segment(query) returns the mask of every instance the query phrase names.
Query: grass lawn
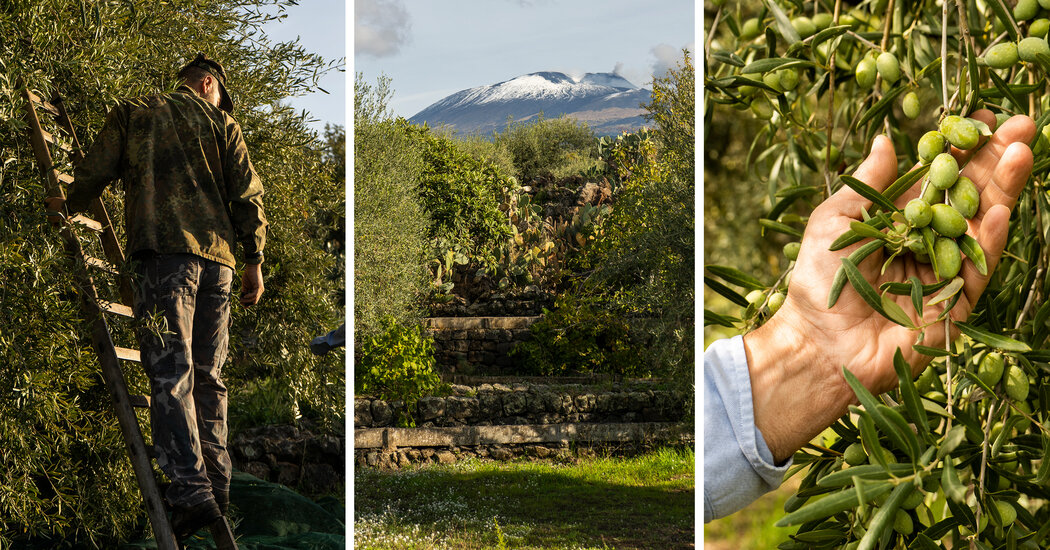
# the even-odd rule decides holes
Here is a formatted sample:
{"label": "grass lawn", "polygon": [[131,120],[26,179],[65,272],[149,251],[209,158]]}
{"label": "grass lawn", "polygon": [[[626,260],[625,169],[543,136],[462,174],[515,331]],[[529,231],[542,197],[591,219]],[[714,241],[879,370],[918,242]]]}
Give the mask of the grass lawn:
{"label": "grass lawn", "polygon": [[505,463],[472,459],[448,465],[431,465],[389,473],[359,467],[355,474],[355,549],[479,549],[483,548],[562,549],[679,549],[694,547],[694,455],[691,449],[662,449],[634,458],[582,458],[571,464],[526,460]]}

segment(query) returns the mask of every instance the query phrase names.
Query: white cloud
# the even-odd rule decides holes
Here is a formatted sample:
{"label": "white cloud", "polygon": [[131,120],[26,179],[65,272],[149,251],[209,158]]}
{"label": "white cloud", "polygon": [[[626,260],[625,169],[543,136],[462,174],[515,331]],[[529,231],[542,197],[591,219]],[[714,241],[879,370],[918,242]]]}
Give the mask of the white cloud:
{"label": "white cloud", "polygon": [[682,49],[686,49],[690,51],[691,57],[695,53],[695,44],[692,42],[680,48],[676,48],[664,43],[659,44],[650,49],[650,54],[654,59],[652,66],[652,77],[657,78],[664,77],[669,69],[675,68],[683,59]]}
{"label": "white cloud", "polygon": [[410,41],[411,18],[402,0],[356,0],[355,5],[355,52],[379,58],[397,54],[402,46]]}

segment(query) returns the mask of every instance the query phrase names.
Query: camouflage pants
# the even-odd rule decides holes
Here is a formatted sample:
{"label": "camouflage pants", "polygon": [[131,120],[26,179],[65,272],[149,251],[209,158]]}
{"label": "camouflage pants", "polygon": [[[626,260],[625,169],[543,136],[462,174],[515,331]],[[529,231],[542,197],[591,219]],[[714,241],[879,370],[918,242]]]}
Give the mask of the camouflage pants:
{"label": "camouflage pants", "polygon": [[[227,391],[221,379],[221,368],[227,356],[230,309],[230,290],[234,271],[227,266],[189,254],[165,254],[138,258],[135,263],[135,316],[146,323],[138,332],[143,364],[151,382],[151,427],[159,465],[172,483],[165,496],[172,506],[191,506],[212,498],[212,491],[228,491],[232,467],[227,446]],[[164,319],[151,328],[149,318]]]}

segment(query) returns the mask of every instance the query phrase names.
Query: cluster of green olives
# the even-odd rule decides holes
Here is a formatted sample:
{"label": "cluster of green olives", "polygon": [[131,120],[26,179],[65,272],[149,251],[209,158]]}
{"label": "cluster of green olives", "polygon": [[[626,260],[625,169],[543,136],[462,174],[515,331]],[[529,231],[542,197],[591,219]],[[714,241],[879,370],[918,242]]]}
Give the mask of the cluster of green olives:
{"label": "cluster of green olives", "polygon": [[945,150],[948,143],[963,151],[977,146],[981,133],[971,120],[955,115],[943,118],[938,130],[927,132],[919,141],[917,149],[920,160],[929,164],[929,171],[921,189],[920,196],[909,201],[902,212],[908,224],[898,224],[894,230],[907,235],[902,244],[911,251],[919,262],[931,263],[927,242],[933,241],[934,266],[940,279],[952,279],[959,273],[962,263],[962,252],[956,239],[962,238],[968,227],[967,220],[976,216],[980,203],[980,193],[972,180],[960,174],[960,167],[955,157]]}

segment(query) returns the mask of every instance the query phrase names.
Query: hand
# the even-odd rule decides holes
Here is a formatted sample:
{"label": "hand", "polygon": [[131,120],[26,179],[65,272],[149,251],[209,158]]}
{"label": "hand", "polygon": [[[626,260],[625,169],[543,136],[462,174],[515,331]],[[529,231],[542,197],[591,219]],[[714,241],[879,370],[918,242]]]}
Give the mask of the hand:
{"label": "hand", "polygon": [[264,291],[264,285],[261,270],[261,264],[247,264],[242,275],[242,284],[240,302],[243,306],[248,307],[258,303]]}
{"label": "hand", "polygon": [[[898,347],[916,376],[931,359],[911,349],[920,333],[896,324],[875,313],[848,284],[833,309],[826,308],[829,289],[842,258],[861,246],[862,242],[831,253],[828,248],[871,203],[845,186],[812,212],[784,305],[766,324],[744,337],[751,379],[756,423],[778,462],[785,459],[843,414],[855,399],[840,370],[845,366],[874,394],[885,392],[898,384],[892,361]],[[951,151],[961,162],[974,155],[961,173],[973,180],[981,194],[980,210],[968,223],[968,234],[976,238],[985,252],[989,276],[981,276],[967,258],[959,275],[964,279],[963,293],[950,315],[955,320],[965,320],[988,283],[989,277],[997,265],[1006,242],[1010,213],[1031,171],[1034,161],[1028,144],[1036,133],[1035,125],[1029,117],[1016,116],[1005,122],[977,152]],[[866,278],[876,288],[885,281],[902,282],[914,274],[927,284],[937,281],[931,266],[917,262],[910,254],[901,255],[880,275],[885,256],[880,250],[857,265]],[[897,178],[897,163],[891,140],[881,135],[873,141],[871,153],[853,175],[881,192]],[[943,304],[924,308],[924,318],[919,319],[907,295],[896,299],[917,325],[933,322],[943,310]],[[945,345],[944,328],[936,324],[925,329],[923,345],[937,347]],[[895,202],[900,209],[920,192],[918,184]],[[982,109],[971,116],[993,126],[996,120],[991,112]]]}
{"label": "hand", "polygon": [[57,227],[61,226],[64,220],[64,207],[65,199],[62,197],[48,197],[45,201],[45,207],[48,212],[47,217],[48,221],[53,227]]}

